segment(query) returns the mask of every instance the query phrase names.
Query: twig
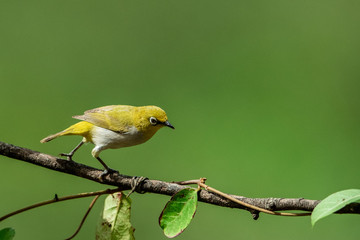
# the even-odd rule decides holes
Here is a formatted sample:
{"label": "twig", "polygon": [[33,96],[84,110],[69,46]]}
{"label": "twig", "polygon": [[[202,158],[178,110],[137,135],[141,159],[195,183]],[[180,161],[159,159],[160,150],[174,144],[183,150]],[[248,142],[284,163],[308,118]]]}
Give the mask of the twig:
{"label": "twig", "polygon": [[242,205],[245,207],[261,212],[273,215],[288,216],[307,216],[312,214],[310,213],[281,213],[272,211],[262,208],[256,206],[242,201],[235,198],[228,194],[222,192],[205,184],[206,178],[199,178],[201,179],[193,180],[189,180],[185,181],[173,182],[182,185],[187,185],[196,184],[200,187],[204,188],[206,190],[217,194],[232,201]]}
{"label": "twig", "polygon": [[0,222],[10,217],[23,212],[39,207],[47,205],[53,203],[64,201],[68,200],[81,198],[94,196],[98,196],[106,194],[111,194],[117,192],[119,192],[119,189],[108,189],[100,191],[94,192],[81,193],[79,194],[62,197],[60,198],[56,197],[53,199],[34,204],[21,209],[15,211],[0,217]]}
{"label": "twig", "polygon": [[66,240],[70,240],[76,236],[80,230],[87,217],[95,203],[100,196],[101,195],[96,195],[92,201],[90,205],[81,222],[79,226],[73,235],[66,239]]}
{"label": "twig", "polygon": [[261,212],[273,215],[286,216],[307,216],[312,214],[310,213],[283,213],[271,211],[266,209],[255,206],[239,200],[231,196],[220,191],[205,184],[205,180],[207,180],[203,178],[198,181],[198,185],[201,187],[205,188],[207,190],[217,194],[228,199],[244,206],[251,209]]}
{"label": "twig", "polygon": [[[171,182],[173,183],[181,185],[189,185],[194,184],[198,185],[200,181],[199,179],[194,179],[196,180],[189,180],[183,181]],[[206,181],[206,178],[202,178],[200,179],[205,179]]]}

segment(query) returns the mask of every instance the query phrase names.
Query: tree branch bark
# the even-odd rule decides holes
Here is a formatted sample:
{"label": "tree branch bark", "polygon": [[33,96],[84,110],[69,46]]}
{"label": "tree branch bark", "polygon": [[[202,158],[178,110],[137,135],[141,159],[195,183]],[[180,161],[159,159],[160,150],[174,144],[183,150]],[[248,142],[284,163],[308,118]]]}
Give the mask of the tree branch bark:
{"label": "tree branch bark", "polygon": [[[0,155],[19,160],[57,171],[87,179],[101,184],[115,186],[122,190],[127,190],[131,189],[131,182],[134,177],[115,173],[102,178],[101,177],[102,170],[96,169],[89,166],[59,158],[54,156],[24,148],[5,143],[0,141]],[[229,195],[241,201],[272,211],[295,210],[301,210],[311,212],[320,201],[300,198],[248,198],[241,196]],[[141,190],[145,192],[160,194],[170,196],[187,187],[179,184],[155,180],[145,180],[141,186]],[[224,207],[244,209],[248,211],[254,215],[254,211],[218,195],[204,190],[200,190],[198,200],[202,202]],[[336,213],[345,213],[360,214],[360,203],[354,203],[348,205]]]}

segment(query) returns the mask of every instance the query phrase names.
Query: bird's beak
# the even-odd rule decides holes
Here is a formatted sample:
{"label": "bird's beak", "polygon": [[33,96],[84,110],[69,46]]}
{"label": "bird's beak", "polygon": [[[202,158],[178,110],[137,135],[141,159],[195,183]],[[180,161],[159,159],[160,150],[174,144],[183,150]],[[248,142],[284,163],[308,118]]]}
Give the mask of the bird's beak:
{"label": "bird's beak", "polygon": [[172,125],[171,125],[169,121],[165,121],[163,124],[168,127],[173,128],[171,129],[175,129],[176,128]]}

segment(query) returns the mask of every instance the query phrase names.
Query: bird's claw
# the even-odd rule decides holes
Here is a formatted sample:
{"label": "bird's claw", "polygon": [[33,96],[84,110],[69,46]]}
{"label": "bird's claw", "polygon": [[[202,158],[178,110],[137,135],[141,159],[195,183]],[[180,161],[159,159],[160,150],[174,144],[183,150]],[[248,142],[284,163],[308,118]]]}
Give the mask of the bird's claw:
{"label": "bird's claw", "polygon": [[118,174],[120,173],[116,170],[109,168],[106,169],[101,173],[100,178],[104,178],[106,176],[110,174],[117,173]]}
{"label": "bird's claw", "polygon": [[72,158],[73,154],[61,153],[58,155],[67,157],[68,162],[69,161],[73,161]]}

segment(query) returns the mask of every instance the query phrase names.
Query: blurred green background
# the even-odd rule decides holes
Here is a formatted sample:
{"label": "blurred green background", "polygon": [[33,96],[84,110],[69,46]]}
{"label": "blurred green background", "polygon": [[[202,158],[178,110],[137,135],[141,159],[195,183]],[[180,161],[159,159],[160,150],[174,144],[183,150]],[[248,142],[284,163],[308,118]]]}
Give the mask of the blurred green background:
{"label": "blurred green background", "polygon": [[[207,177],[209,185],[229,193],[252,197],[281,197],[321,199],[336,191],[359,187],[360,127],[359,92],[360,65],[360,5],[359,1],[187,1],[152,0],[148,1],[98,1],[90,0],[34,1],[0,0],[0,65],[1,113],[0,140],[17,145],[52,154],[69,151],[80,141],[81,137],[64,137],[47,144],[40,144],[39,140],[76,122],[71,116],[81,114],[88,109],[112,104],[157,105],[165,109],[176,130],[162,129],[146,144],[124,149],[106,151],[101,154],[107,164],[125,174],[141,176],[168,181],[177,181]],[[308,217],[290,218],[261,215],[259,221],[254,221],[248,212],[212,206],[200,203],[195,219],[178,239],[341,239],[358,239],[359,216],[349,215],[329,216],[312,228]],[[108,187],[86,180],[0,156],[1,203],[0,215],[37,202],[53,198],[55,192],[60,196],[104,189]],[[16,239],[64,239],[74,232],[92,199],[81,199],[51,205],[21,214],[0,223],[0,228],[11,227],[16,229]],[[151,194],[133,194],[132,218],[136,239],[165,239],[158,224],[158,217],[169,197]],[[93,210],[83,228],[76,239],[94,239],[95,226],[102,207],[103,196]],[[92,147],[91,143],[77,152],[75,160],[99,168],[100,164],[90,156]]]}

